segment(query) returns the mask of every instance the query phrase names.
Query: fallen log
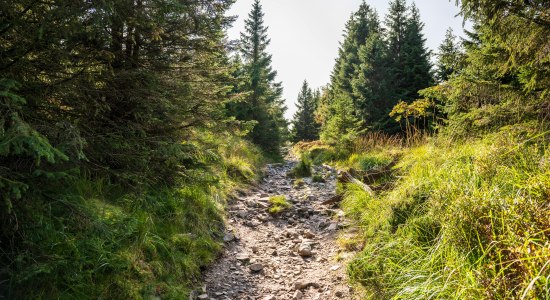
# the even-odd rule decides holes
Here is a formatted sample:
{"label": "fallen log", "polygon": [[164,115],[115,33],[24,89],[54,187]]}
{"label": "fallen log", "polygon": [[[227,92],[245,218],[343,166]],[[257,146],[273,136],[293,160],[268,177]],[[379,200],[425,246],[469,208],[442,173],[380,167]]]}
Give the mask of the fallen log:
{"label": "fallen log", "polygon": [[397,164],[398,160],[394,159],[391,163],[385,166],[378,168],[373,169],[366,171],[362,171],[351,169],[348,171],[353,177],[361,179],[361,181],[367,184],[374,184],[378,180],[384,177],[389,176],[394,172],[393,167]]}
{"label": "fallen log", "polygon": [[349,172],[344,171],[340,171],[338,175],[338,182],[345,183],[352,183],[356,185],[372,196],[374,196],[374,193],[372,189],[366,184],[352,176]]}

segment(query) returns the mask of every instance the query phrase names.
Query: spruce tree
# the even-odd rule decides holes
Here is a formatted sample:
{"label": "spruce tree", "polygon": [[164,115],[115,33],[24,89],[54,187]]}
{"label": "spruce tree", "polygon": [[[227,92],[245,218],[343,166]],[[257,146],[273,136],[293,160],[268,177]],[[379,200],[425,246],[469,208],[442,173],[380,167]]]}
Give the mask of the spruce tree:
{"label": "spruce tree", "polygon": [[281,97],[282,91],[281,83],[275,81],[277,73],[271,68],[272,56],[265,51],[270,42],[267,33],[267,28],[264,24],[262,7],[259,0],[256,0],[245,24],[245,32],[241,33],[240,50],[244,63],[246,78],[244,89],[249,94],[238,115],[243,121],[253,121],[257,123],[250,134],[250,139],[268,153],[278,154],[280,146],[284,139],[287,129],[287,123],[284,117],[285,106],[284,101]]}
{"label": "spruce tree", "polygon": [[415,101],[419,96],[418,91],[431,86],[433,83],[433,77],[431,71],[432,66],[430,61],[431,51],[425,46],[426,40],[422,32],[424,25],[420,18],[420,14],[418,9],[414,3],[410,6],[410,16],[406,24],[406,32],[404,54],[405,59],[404,80],[404,98],[401,100],[410,101]]}
{"label": "spruce tree", "polygon": [[335,95],[329,107],[330,113],[330,117],[324,122],[322,131],[320,135],[322,141],[331,144],[347,143],[354,139],[357,135],[361,126],[361,121],[356,117],[352,99],[346,94],[341,93]]}
{"label": "spruce tree", "polygon": [[385,20],[387,31],[386,39],[388,48],[387,56],[388,60],[387,64],[388,70],[388,79],[392,82],[390,98],[388,100],[389,102],[387,106],[391,107],[397,103],[399,99],[404,99],[405,95],[405,84],[406,78],[404,78],[406,65],[405,60],[405,54],[406,48],[405,44],[407,33],[408,11],[407,12],[406,0],[394,0],[389,3],[390,8]]}
{"label": "spruce tree", "polygon": [[369,35],[359,50],[359,60],[360,64],[357,76],[352,80],[353,92],[355,98],[357,113],[358,117],[363,121],[364,126],[373,127],[382,118],[385,112],[384,106],[387,99],[387,85],[388,85],[386,69],[386,55],[387,49],[382,37],[382,29],[380,25],[377,13],[373,10],[368,15],[368,21],[370,25],[370,31]]}
{"label": "spruce tree", "polygon": [[420,19],[420,14],[414,3],[408,10],[406,0],[395,0],[390,2],[390,10],[386,17],[388,53],[387,54],[387,74],[388,82],[387,91],[388,91],[386,103],[384,106],[384,117],[378,124],[379,129],[391,132],[400,131],[399,127],[388,115],[394,106],[400,101],[404,101],[410,103],[419,97],[418,91],[431,86],[433,82],[431,71],[430,52],[425,45],[425,39],[422,32],[424,25]]}
{"label": "spruce tree", "polygon": [[379,26],[377,19],[373,18],[374,12],[370,6],[363,0],[357,12],[353,13],[346,25],[344,42],[340,46],[338,58],[331,77],[331,85],[333,89],[339,93],[344,93],[353,100],[355,100],[352,83],[353,79],[357,77],[360,69],[361,62],[359,53],[362,45],[364,45],[368,37],[374,32],[378,32]]}
{"label": "spruce tree", "polygon": [[452,28],[448,28],[446,32],[445,39],[439,47],[437,57],[436,72],[436,76],[439,82],[447,81],[449,78],[459,72],[463,63],[463,56],[460,44],[456,40],[457,37],[453,34]]}
{"label": "spruce tree", "polygon": [[297,110],[294,116],[293,123],[293,139],[295,142],[302,141],[310,141],[318,139],[319,136],[318,127],[316,123],[314,114],[317,106],[318,92],[314,95],[306,80],[303,82],[302,88],[298,96],[296,104]]}

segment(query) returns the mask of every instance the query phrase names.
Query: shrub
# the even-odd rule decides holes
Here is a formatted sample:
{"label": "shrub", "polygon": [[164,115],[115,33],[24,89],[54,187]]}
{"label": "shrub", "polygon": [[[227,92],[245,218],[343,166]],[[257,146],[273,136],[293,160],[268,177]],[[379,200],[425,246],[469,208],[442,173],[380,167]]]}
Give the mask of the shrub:
{"label": "shrub", "polygon": [[300,160],[296,166],[291,170],[289,174],[291,177],[298,178],[308,177],[312,175],[312,164],[311,160],[308,156],[308,155],[303,154]]}
{"label": "shrub", "polygon": [[325,181],[325,180],[321,174],[314,174],[312,178],[312,181],[315,182],[320,183],[324,183]]}

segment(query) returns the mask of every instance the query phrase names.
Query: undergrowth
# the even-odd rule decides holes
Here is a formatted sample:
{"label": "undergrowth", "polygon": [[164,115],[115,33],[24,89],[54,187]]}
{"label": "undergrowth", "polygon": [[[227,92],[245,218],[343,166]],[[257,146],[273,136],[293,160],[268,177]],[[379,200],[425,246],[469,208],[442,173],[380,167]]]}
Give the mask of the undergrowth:
{"label": "undergrowth", "polygon": [[532,124],[518,124],[487,135],[481,139],[458,142],[439,137],[425,143],[409,147],[386,146],[367,149],[338,162],[339,166],[353,166],[365,169],[387,163],[389,158],[399,153],[400,161],[394,169],[395,175],[390,189],[381,190],[374,197],[351,184],[347,185],[342,206],[347,215],[360,227],[364,248],[347,268],[351,279],[365,287],[368,299],[550,299],[550,155],[548,135]]}
{"label": "undergrowth", "polygon": [[300,160],[294,168],[290,171],[288,175],[291,177],[296,178],[301,178],[308,177],[312,176],[312,162],[309,156],[305,154],[302,154]]}
{"label": "undergrowth", "polygon": [[223,136],[224,144],[215,142],[219,137],[206,133],[196,143],[205,149],[201,157],[204,167],[196,170],[193,178],[186,179],[174,186],[161,186],[142,188],[140,193],[128,192],[127,188],[110,183],[104,179],[81,175],[62,185],[47,185],[35,193],[29,195],[24,205],[17,208],[17,233],[12,240],[2,240],[2,264],[6,266],[0,273],[2,288],[0,295],[12,299],[139,299],[158,297],[165,299],[184,299],[198,282],[203,268],[215,259],[221,247],[224,225],[224,201],[232,189],[255,180],[262,161],[261,153],[249,143],[232,136]]}

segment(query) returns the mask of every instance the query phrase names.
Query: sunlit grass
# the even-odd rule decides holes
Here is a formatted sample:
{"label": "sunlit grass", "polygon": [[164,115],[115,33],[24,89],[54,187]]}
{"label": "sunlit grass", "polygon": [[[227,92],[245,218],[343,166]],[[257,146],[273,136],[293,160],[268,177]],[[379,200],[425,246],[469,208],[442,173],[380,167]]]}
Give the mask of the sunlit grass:
{"label": "sunlit grass", "polygon": [[[351,278],[367,287],[371,299],[547,299],[550,295],[550,174],[548,142],[542,138],[525,143],[525,134],[503,131],[480,140],[449,144],[443,139],[410,148],[403,149],[401,159],[395,171],[398,178],[393,189],[381,192],[373,197],[349,184],[341,207],[362,229],[365,248],[348,267]],[[346,162],[371,161],[390,154],[396,150],[389,148],[378,154],[360,153]]]}
{"label": "sunlit grass", "polygon": [[268,211],[272,214],[278,214],[286,210],[291,207],[292,207],[291,203],[289,203],[284,195],[281,195],[277,196],[273,196],[269,198],[270,207]]}

